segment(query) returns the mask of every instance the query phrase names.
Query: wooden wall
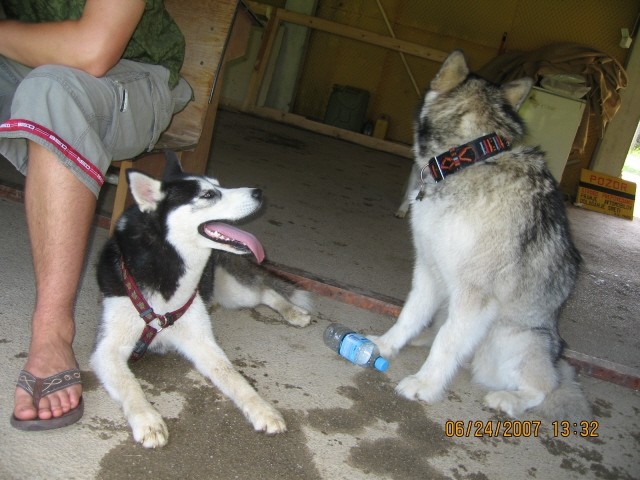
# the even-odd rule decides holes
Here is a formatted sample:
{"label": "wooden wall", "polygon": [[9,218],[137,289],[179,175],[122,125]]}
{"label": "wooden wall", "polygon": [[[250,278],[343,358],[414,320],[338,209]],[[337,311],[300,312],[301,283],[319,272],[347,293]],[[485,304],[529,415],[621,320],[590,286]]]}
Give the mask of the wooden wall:
{"label": "wooden wall", "polygon": [[[558,42],[581,43],[602,51],[625,65],[629,51],[620,46],[621,28],[627,28],[634,35],[640,10],[640,0],[446,0],[319,0],[315,16],[307,20],[310,30],[306,53],[290,110],[278,111],[258,101],[260,88],[277,79],[267,66],[278,52],[264,52],[277,48],[277,36],[270,31],[266,19],[273,15],[273,7],[282,7],[283,0],[248,1],[254,11],[265,18],[266,27],[257,57],[248,60],[255,63],[252,79],[248,81],[250,98],[240,108],[264,116],[408,156],[411,151],[406,147],[411,143],[413,113],[421,95],[437,71],[444,56],[453,49],[463,48],[472,69],[478,69],[502,52],[529,51]],[[385,145],[352,132],[337,131],[322,124],[334,85],[346,85],[366,90],[370,93],[366,119],[373,123],[383,115],[389,119]],[[586,150],[580,154],[572,153],[570,160],[575,165],[588,166],[599,139],[599,130],[592,129]],[[412,54],[411,44],[416,49],[432,50],[435,55]],[[389,42],[369,41],[372,35],[386,38]],[[575,188],[573,175],[565,190],[571,192]],[[394,38],[407,44],[402,48],[393,47]],[[325,20],[331,28],[316,28]],[[238,100],[225,103],[238,106]],[[288,24],[284,21],[279,23],[280,29]]]}
{"label": "wooden wall", "polygon": [[[604,51],[624,64],[628,50],[619,47],[621,27],[632,30],[640,9],[640,2],[632,0],[480,0],[470,2],[466,0],[380,0],[397,38],[444,51],[462,47],[473,70],[481,67],[498,54],[503,36],[506,31],[506,51],[528,51],[557,42],[583,43]],[[395,52],[321,32],[313,32],[303,73],[296,98],[294,112],[308,117],[322,118],[334,84],[350,85],[371,92],[369,118],[374,119],[383,114],[390,116],[389,137],[392,141],[411,142],[411,116],[418,97],[400,56]],[[388,30],[376,0],[359,1],[321,0],[316,15],[340,23],[387,35]],[[420,89],[424,89],[439,67],[439,63],[406,56],[406,60]]]}

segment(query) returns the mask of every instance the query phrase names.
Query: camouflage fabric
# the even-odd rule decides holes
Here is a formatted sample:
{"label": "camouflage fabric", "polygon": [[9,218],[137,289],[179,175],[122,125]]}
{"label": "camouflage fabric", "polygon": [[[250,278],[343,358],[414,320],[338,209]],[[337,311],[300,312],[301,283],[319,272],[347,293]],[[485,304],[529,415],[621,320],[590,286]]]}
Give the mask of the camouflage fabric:
{"label": "camouflage fabric", "polygon": [[[172,88],[177,84],[184,57],[185,40],[177,25],[164,7],[164,0],[145,0],[146,6],[143,16],[123,54],[123,58],[139,62],[165,66],[171,72],[169,83]],[[15,19],[27,22],[37,22],[71,20],[80,18],[86,0],[0,0],[7,18]]]}

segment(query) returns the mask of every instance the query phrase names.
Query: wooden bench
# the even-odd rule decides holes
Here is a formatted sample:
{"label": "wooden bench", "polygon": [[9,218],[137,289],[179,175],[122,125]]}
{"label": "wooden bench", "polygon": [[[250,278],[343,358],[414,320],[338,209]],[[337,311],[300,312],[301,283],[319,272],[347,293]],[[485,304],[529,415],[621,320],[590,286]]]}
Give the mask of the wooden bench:
{"label": "wooden bench", "polygon": [[185,58],[181,74],[193,88],[194,98],[185,109],[174,116],[168,128],[161,136],[155,147],[157,153],[138,158],[112,162],[112,169],[118,170],[118,182],[111,216],[110,233],[112,233],[117,220],[129,203],[126,170],[133,167],[154,175],[160,174],[164,165],[162,150],[171,149],[177,152],[184,170],[199,174],[204,173],[210,153],[215,119],[220,95],[219,81],[222,77],[224,63],[243,54],[252,20],[245,6],[238,0],[165,0],[166,7],[184,34],[186,42]]}

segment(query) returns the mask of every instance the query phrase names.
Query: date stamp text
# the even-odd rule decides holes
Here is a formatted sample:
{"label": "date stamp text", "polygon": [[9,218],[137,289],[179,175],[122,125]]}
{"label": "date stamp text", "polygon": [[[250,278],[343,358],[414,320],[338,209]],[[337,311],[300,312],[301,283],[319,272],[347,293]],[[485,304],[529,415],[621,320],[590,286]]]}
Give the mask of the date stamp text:
{"label": "date stamp text", "polygon": [[[447,420],[444,425],[444,432],[446,437],[454,437],[458,438],[469,437],[511,437],[522,438],[539,436],[543,422],[539,420],[497,420],[493,421],[469,420]],[[598,437],[599,421],[588,421],[572,422],[564,420],[551,422],[550,434],[554,437],[560,437],[564,438],[572,436],[581,437]]]}

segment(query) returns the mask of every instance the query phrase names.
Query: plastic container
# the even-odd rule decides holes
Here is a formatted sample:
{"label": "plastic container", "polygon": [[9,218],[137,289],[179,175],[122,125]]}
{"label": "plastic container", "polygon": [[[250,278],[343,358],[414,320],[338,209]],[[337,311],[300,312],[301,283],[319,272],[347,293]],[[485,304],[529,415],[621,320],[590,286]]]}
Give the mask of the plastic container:
{"label": "plastic container", "polygon": [[342,85],[334,85],[327,107],[323,123],[359,133],[362,132],[369,101],[369,92],[358,88]]}
{"label": "plastic container", "polygon": [[376,138],[384,139],[386,137],[389,123],[389,119],[387,115],[381,115],[376,121],[372,136]]}
{"label": "plastic container", "polygon": [[341,324],[335,323],[331,323],[324,332],[324,341],[327,346],[350,362],[363,367],[374,368],[379,371],[383,371],[387,370],[389,364],[387,359],[383,358],[380,354],[377,346],[373,342],[349,328]]}

